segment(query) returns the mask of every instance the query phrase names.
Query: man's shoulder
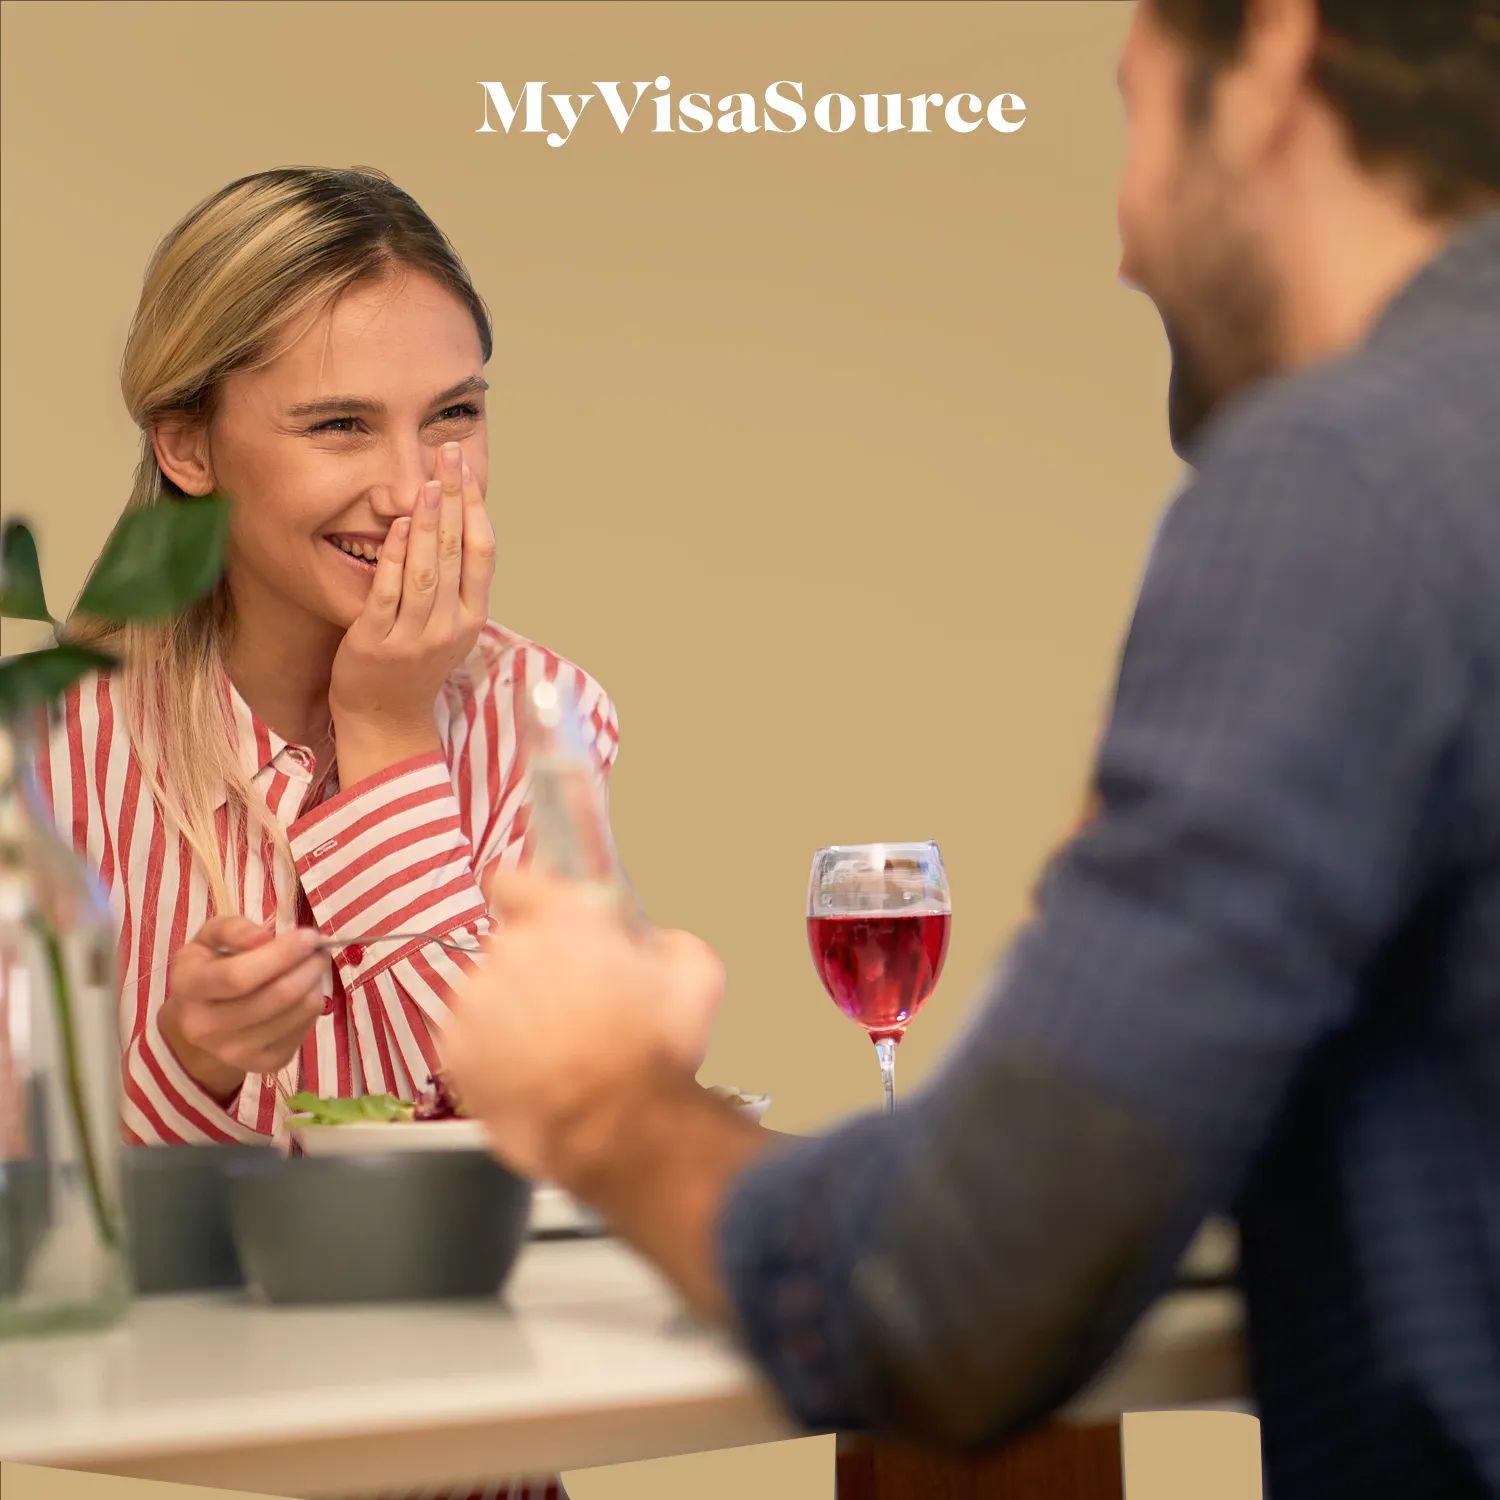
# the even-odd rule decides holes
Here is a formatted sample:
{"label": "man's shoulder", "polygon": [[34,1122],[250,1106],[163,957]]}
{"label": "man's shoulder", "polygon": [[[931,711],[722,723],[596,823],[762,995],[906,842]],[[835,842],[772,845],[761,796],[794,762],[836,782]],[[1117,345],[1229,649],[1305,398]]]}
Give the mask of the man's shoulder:
{"label": "man's shoulder", "polygon": [[1207,429],[1189,482],[1169,508],[1152,549],[1144,586],[1149,598],[1191,598],[1194,608],[1240,609],[1257,631],[1318,631],[1344,638],[1382,633],[1392,617],[1493,671],[1500,660],[1500,405],[1493,390],[1435,389],[1421,378],[1424,361],[1397,349],[1369,349],[1264,384],[1234,401]]}
{"label": "man's shoulder", "polygon": [[1334,545],[1357,534],[1362,545],[1388,552],[1410,568],[1429,571],[1438,590],[1474,596],[1500,590],[1500,381],[1482,375],[1476,352],[1494,337],[1480,328],[1471,338],[1460,329],[1426,347],[1410,341],[1367,344],[1349,354],[1264,383],[1232,403],[1209,428],[1196,459],[1188,500],[1232,528],[1261,524],[1269,545]]}
{"label": "man's shoulder", "polygon": [[1204,475],[1218,476],[1248,465],[1284,464],[1289,468],[1329,469],[1330,493],[1385,494],[1402,509],[1479,505],[1490,525],[1500,526],[1500,381],[1493,376],[1500,353],[1500,322],[1488,316],[1433,323],[1422,337],[1369,340],[1346,354],[1262,383],[1231,404],[1208,431],[1195,467]]}

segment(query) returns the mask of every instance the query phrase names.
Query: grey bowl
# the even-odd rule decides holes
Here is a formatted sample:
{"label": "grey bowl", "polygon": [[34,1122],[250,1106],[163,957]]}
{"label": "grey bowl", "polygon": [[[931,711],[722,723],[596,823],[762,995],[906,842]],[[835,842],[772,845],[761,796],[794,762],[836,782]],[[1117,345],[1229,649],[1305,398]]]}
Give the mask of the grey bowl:
{"label": "grey bowl", "polygon": [[273,1303],[316,1303],[494,1297],[502,1287],[526,1238],[532,1187],[482,1152],[457,1151],[241,1160],[228,1169],[231,1228],[249,1282]]}
{"label": "grey bowl", "polygon": [[244,1278],[230,1230],[226,1172],[236,1162],[276,1158],[278,1154],[268,1143],[266,1147],[227,1145],[172,1145],[127,1147],[124,1151],[124,1195],[135,1287],[143,1295],[241,1286]]}

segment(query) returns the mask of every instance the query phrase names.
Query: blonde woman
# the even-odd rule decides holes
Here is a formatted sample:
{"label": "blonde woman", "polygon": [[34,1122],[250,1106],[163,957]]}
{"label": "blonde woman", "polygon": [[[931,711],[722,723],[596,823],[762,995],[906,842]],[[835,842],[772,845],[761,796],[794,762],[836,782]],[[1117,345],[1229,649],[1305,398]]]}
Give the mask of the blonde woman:
{"label": "blonde woman", "polygon": [[[144,435],[131,508],[220,492],[232,500],[227,572],[212,596],[168,625],[117,629],[106,621],[74,621],[73,638],[112,644],[128,665],[74,686],[38,770],[58,820],[102,875],[121,917],[123,1134],[132,1143],[257,1141],[280,1132],[290,1092],[416,1094],[427,1082],[452,987],[470,961],[426,938],[315,951],[318,939],[411,931],[462,941],[488,929],[481,883],[490,869],[528,859],[527,775],[514,735],[514,704],[537,674],[565,681],[590,720],[601,779],[617,753],[616,714],[598,685],[575,667],[485,618],[496,542],[485,510],[487,313],[456,253],[412,198],[377,172],[284,168],[239,179],[198,206],[165,239],[150,264],[122,364],[123,397]],[[538,1500],[562,1493],[556,1479],[484,1490]]]}
{"label": "blonde woman", "polygon": [[469,961],[427,938],[314,951],[317,939],[408,930],[461,940],[488,927],[481,883],[489,868],[527,860],[527,780],[513,730],[516,697],[537,673],[566,680],[592,723],[601,778],[616,756],[616,714],[598,685],[576,668],[485,618],[496,542],[485,510],[487,313],[454,250],[410,196],[377,172],[286,168],[241,178],[199,205],[168,235],[150,264],[123,360],[123,396],[144,437],[131,508],[220,491],[232,500],[227,572],[212,596],[168,625],[115,629],[107,622],[75,621],[74,638],[112,643],[128,665],[74,687],[40,770],[58,819],[103,875],[122,917],[123,1134],[134,1143],[254,1141],[279,1131],[290,1092],[416,1094],[428,1081],[451,987]]}

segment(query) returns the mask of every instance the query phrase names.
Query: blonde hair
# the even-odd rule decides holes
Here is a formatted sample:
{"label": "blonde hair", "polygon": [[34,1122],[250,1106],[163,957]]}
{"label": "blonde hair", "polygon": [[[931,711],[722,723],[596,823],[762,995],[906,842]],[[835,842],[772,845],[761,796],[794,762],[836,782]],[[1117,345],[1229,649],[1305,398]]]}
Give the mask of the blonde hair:
{"label": "blonde hair", "polygon": [[[127,512],[184,498],[158,466],[150,429],[165,418],[208,420],[225,377],[270,363],[288,326],[328,305],[345,289],[407,268],[424,272],[453,292],[473,314],[486,362],[493,349],[489,314],[453,247],[413,198],[377,170],[288,167],[241,177],[199,204],[161,242],[150,261],[122,359],[121,384],[125,403],[144,436]],[[225,674],[226,649],[233,622],[228,586],[221,580],[212,592],[173,620],[125,624],[73,615],[67,638],[107,647],[124,658],[125,726],[149,785],[169,821],[180,831],[207,876],[214,913],[236,910],[223,872],[228,847],[247,848],[253,830],[284,858],[286,838],[241,765]],[[215,809],[228,793],[223,847]]]}

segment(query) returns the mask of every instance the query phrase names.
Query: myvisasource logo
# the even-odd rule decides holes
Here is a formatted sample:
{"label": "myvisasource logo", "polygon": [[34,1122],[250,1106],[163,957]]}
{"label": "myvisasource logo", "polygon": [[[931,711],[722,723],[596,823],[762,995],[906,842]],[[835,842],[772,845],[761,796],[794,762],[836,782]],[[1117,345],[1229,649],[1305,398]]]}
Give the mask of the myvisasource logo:
{"label": "myvisasource logo", "polygon": [[661,75],[653,81],[593,81],[591,93],[550,92],[547,81],[527,81],[514,95],[503,82],[483,82],[483,120],[474,133],[544,135],[548,147],[565,147],[585,118],[603,125],[607,119],[622,135],[640,120],[652,134],[795,134],[811,128],[831,135],[857,131],[872,134],[928,134],[944,130],[967,135],[984,129],[1006,136],[1020,131],[1027,119],[1027,105],[1017,94],[1006,92],[984,96],[974,93],[823,93],[809,103],[802,81],[776,80],[757,94],[738,92],[716,98],[704,92],[673,93],[671,79]]}

